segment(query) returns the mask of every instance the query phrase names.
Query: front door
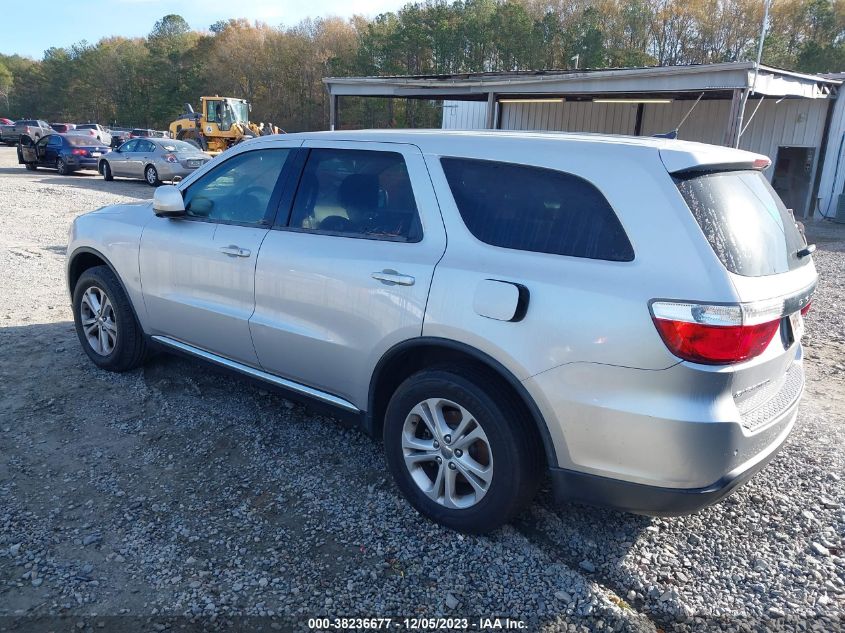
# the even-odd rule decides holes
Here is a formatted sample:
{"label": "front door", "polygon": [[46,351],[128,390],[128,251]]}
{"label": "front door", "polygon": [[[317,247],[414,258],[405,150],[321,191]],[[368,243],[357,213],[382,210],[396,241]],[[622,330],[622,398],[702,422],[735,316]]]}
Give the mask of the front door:
{"label": "front door", "polygon": [[415,146],[398,144],[305,141],[302,149],[308,153],[290,213],[264,240],[256,267],[256,310],[250,322],[259,361],[265,370],[348,400],[361,409],[365,408],[370,376],[381,355],[398,342],[421,335],[426,302],[435,265],[445,251],[446,237],[439,209],[421,152]]}
{"label": "front door", "polygon": [[109,154],[109,166],[114,176],[129,176],[129,165],[138,142],[137,140],[130,140],[123,144],[115,151]]}
{"label": "front door", "polygon": [[258,364],[247,322],[254,310],[254,269],[259,250],[275,214],[284,166],[296,142],[285,148],[277,142],[272,146],[236,153],[218,164],[215,168],[189,183],[183,190],[187,215],[180,219],[154,218],[143,231],[140,249],[140,270],[145,304],[153,334],[164,335],[251,366]]}

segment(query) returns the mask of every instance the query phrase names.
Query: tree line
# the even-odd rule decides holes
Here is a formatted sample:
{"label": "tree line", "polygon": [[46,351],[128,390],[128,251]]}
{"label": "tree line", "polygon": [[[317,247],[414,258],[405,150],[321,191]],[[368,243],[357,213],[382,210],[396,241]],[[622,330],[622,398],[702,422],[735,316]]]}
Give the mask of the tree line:
{"label": "tree line", "polygon": [[[165,128],[187,102],[198,104],[200,95],[222,95],[246,98],[253,104],[253,120],[270,121],[289,131],[326,128],[329,104],[322,79],[328,76],[462,73],[466,72],[638,66],[723,62],[754,59],[763,12],[763,0],[425,0],[370,19],[362,17],[308,19],[294,26],[275,26],[239,19],[218,22],[198,33],[179,15],[166,15],[144,38],[108,37],[95,44],[82,41],[67,48],[49,48],[39,61],[17,55],[0,55],[0,116],[44,118],[53,121],[94,121],[106,124]],[[776,0],[771,8],[768,34],[763,55],[764,64],[806,72],[845,71],[845,0]],[[440,111],[435,103],[351,98],[342,100],[342,127],[439,126]]]}

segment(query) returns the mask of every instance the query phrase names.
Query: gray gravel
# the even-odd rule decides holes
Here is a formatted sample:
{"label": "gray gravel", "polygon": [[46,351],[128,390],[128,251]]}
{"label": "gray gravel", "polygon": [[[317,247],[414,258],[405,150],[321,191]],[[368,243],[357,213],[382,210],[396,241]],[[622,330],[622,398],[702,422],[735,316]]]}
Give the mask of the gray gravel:
{"label": "gray gravel", "polygon": [[[690,517],[662,520],[579,506],[554,507],[547,490],[516,522],[487,537],[461,536],[421,519],[402,499],[387,476],[378,443],[332,419],[317,416],[263,388],[187,360],[160,355],[142,370],[119,376],[95,370],[78,347],[63,281],[63,254],[68,226],[74,215],[108,203],[151,197],[152,188],[125,180],[107,184],[92,174],[63,178],[50,171],[27,172],[14,164],[14,150],[0,148],[0,625],[34,630],[50,616],[66,617],[60,622],[125,631],[135,621],[145,630],[176,629],[190,620],[214,627],[243,616],[264,616],[270,620],[238,620],[239,631],[283,617],[283,626],[306,627],[306,616],[508,616],[525,620],[530,631],[758,629],[842,630],[845,594],[845,228],[827,224],[808,228],[820,248],[815,258],[823,278],[807,324],[808,388],[796,429],[781,454],[759,475],[726,502]],[[125,615],[119,627],[101,619]]]}

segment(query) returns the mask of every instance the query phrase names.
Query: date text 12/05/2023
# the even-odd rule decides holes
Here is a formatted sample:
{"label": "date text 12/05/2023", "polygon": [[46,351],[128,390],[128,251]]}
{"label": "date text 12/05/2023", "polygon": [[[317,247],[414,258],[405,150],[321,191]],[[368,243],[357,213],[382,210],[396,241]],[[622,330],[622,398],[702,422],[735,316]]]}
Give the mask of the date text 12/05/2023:
{"label": "date text 12/05/2023", "polygon": [[488,616],[471,618],[465,617],[408,617],[404,618],[384,617],[321,617],[308,619],[308,627],[313,630],[356,630],[401,629],[415,631],[456,630],[524,630],[528,627],[526,621],[505,617]]}

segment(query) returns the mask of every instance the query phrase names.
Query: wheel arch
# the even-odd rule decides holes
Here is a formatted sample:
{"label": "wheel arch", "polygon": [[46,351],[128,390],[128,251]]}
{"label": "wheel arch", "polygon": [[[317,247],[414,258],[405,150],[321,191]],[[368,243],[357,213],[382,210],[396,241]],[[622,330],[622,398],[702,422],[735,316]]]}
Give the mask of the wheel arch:
{"label": "wheel arch", "polygon": [[117,270],[107,257],[94,248],[82,246],[75,249],[72,254],[68,257],[67,276],[67,281],[69,293],[72,299],[76,284],[83,273],[87,270],[94,267],[104,265],[108,267],[114,275],[129,303],[130,308],[136,321],[140,326],[141,322],[139,318],[131,297],[120,275]]}
{"label": "wheel arch", "polygon": [[467,344],[437,337],[419,337],[398,344],[386,352],[377,363],[370,382],[367,411],[363,421],[365,431],[374,437],[381,436],[387,405],[396,388],[408,377],[416,372],[429,367],[447,364],[470,365],[482,372],[501,389],[506,389],[514,397],[517,404],[532,424],[542,445],[547,466],[557,466],[556,450],[548,428],[539,408],[522,383],[502,364],[487,354]]}

